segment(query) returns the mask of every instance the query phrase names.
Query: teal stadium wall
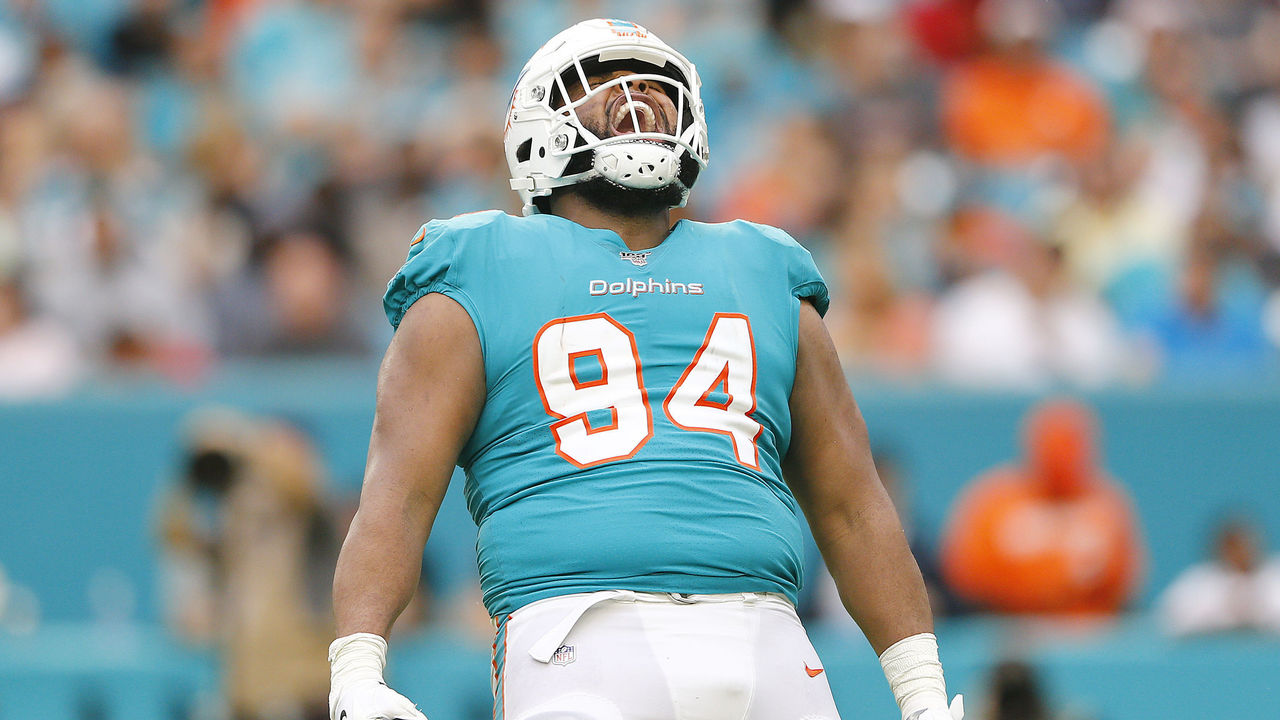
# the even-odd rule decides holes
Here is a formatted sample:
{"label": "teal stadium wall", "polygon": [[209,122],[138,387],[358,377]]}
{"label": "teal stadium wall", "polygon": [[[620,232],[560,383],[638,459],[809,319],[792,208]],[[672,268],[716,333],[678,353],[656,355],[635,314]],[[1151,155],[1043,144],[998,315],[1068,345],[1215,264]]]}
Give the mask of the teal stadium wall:
{"label": "teal stadium wall", "polygon": [[[78,717],[86,702],[102,704],[105,719],[147,720],[173,717],[191,693],[216,688],[216,662],[204,654],[179,647],[157,629],[156,550],[152,520],[159,491],[177,470],[181,419],[192,409],[214,403],[293,417],[315,435],[332,472],[335,492],[357,491],[372,417],[374,367],[291,362],[225,367],[198,390],[182,391],[136,379],[118,379],[57,402],[0,406],[0,561],[12,581],[33,589],[41,604],[45,628],[33,637],[0,636],[0,719]],[[982,678],[993,663],[1006,656],[1027,656],[1043,668],[1050,692],[1103,719],[1252,717],[1280,688],[1280,640],[1234,637],[1177,642],[1162,638],[1147,612],[1156,594],[1184,567],[1201,559],[1214,521],[1227,511],[1245,509],[1268,530],[1274,552],[1280,526],[1280,387],[1121,391],[1088,396],[1102,419],[1104,464],[1133,494],[1151,553],[1146,578],[1132,614],[1117,625],[1086,630],[1023,625],[984,619],[945,623],[940,631],[952,686],[980,699]],[[931,541],[959,490],[978,472],[1017,455],[1019,419],[1039,397],[965,394],[922,388],[855,387],[876,444],[892,448],[907,480],[916,522]],[[435,720],[487,717],[487,650],[441,631],[402,643],[393,657],[392,674]],[[893,710],[874,658],[855,629],[840,624],[812,628],[845,716],[892,717]],[[456,492],[451,492],[430,550],[443,584],[470,582],[473,529]],[[89,580],[105,569],[136,588],[136,628],[92,628]]]}

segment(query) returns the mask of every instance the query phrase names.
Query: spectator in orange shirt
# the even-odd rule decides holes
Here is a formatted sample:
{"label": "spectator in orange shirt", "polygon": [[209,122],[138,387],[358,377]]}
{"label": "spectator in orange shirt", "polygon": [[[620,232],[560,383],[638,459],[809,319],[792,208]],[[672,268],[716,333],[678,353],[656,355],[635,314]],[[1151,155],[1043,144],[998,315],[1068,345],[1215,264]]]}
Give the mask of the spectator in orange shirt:
{"label": "spectator in orange shirt", "polygon": [[942,575],[960,597],[985,610],[1013,613],[1078,614],[1111,614],[1121,609],[1136,589],[1144,554],[1139,531],[1127,494],[1097,464],[1094,447],[1096,422],[1091,412],[1076,402],[1056,399],[1034,409],[1025,425],[1026,456],[1022,464],[998,467],[980,476],[963,494],[951,514],[941,542]]}
{"label": "spectator in orange shirt", "polygon": [[1051,35],[1055,18],[1053,5],[1039,0],[987,0],[980,9],[979,19],[990,46],[987,52],[955,69],[945,81],[942,90],[942,120],[947,140],[958,153],[979,163],[1003,167],[1024,165],[1042,155],[1057,155],[1076,162],[1095,157],[1105,146],[1109,130],[1109,113],[1099,92],[1081,75],[1050,57],[1044,50],[1044,40]]}

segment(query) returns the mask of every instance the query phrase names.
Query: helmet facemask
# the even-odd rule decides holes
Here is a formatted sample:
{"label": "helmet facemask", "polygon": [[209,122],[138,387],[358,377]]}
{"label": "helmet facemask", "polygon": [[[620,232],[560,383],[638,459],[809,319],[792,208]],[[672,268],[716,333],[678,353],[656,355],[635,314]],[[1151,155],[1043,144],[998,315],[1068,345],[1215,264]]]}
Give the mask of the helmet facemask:
{"label": "helmet facemask", "polygon": [[[552,126],[553,137],[570,123],[580,130],[564,176],[591,176],[563,190],[579,194],[593,203],[627,214],[640,214],[684,205],[693,182],[701,170],[690,144],[679,140],[695,124],[689,94],[671,67],[660,69],[646,63],[590,60],[578,63],[557,78],[551,102],[560,115]],[[647,87],[659,86],[673,107],[665,111],[646,102],[634,88],[643,85]],[[611,94],[614,88],[622,90],[604,106],[604,117],[582,115],[578,111],[598,96]],[[605,76],[624,69],[640,69],[589,87],[587,78]],[[613,125],[623,125],[623,134],[613,134]],[[560,99],[580,95],[566,104]]]}
{"label": "helmet facemask", "polygon": [[[531,59],[514,90],[506,140],[508,161],[512,169],[512,184],[525,202],[525,214],[548,210],[546,199],[556,188],[568,188],[614,210],[631,213],[684,205],[693,182],[707,162],[707,133],[696,70],[687,60],[641,28],[636,36],[608,32],[600,24],[615,26],[621,21],[587,21],[557,36]],[[596,99],[612,95],[603,111]],[[608,78],[593,88],[589,78]],[[648,89],[657,84],[663,93]]]}

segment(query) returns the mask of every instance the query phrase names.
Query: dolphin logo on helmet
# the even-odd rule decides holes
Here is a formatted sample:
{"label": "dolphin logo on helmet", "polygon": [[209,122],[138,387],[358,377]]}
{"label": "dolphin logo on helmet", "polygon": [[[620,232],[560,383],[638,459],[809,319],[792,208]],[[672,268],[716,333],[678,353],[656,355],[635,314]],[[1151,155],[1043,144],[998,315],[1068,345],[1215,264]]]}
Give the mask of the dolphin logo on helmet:
{"label": "dolphin logo on helmet", "polygon": [[[524,216],[540,213],[537,200],[549,196],[554,189],[602,178],[621,187],[652,190],[676,184],[681,190],[678,206],[684,205],[693,182],[709,160],[707,123],[700,93],[701,81],[693,64],[645,28],[624,20],[592,19],[576,24],[553,37],[526,62],[513,91],[504,138],[504,147],[511,174],[510,186],[521,196]],[[575,111],[593,97],[618,85],[630,96],[629,84],[638,81],[659,82],[674,89],[675,128],[636,132],[601,138],[584,126]],[[635,71],[590,89],[584,63],[635,61]],[[581,152],[593,154],[588,169],[570,169],[570,161]],[[570,101],[566,77],[585,89],[585,96]]]}

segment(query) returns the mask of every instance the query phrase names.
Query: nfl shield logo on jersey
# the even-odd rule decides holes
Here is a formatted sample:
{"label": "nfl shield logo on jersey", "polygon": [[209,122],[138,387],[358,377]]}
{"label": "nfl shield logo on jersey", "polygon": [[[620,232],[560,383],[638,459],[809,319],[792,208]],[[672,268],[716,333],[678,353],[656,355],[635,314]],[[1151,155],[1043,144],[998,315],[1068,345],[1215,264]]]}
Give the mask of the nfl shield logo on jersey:
{"label": "nfl shield logo on jersey", "polygon": [[635,266],[640,267],[647,265],[647,258],[653,251],[634,252],[628,251],[620,251],[619,254],[621,259],[629,261]]}
{"label": "nfl shield logo on jersey", "polygon": [[575,650],[573,646],[561,645],[555,652],[552,657],[552,664],[563,666],[567,665],[575,661]]}

